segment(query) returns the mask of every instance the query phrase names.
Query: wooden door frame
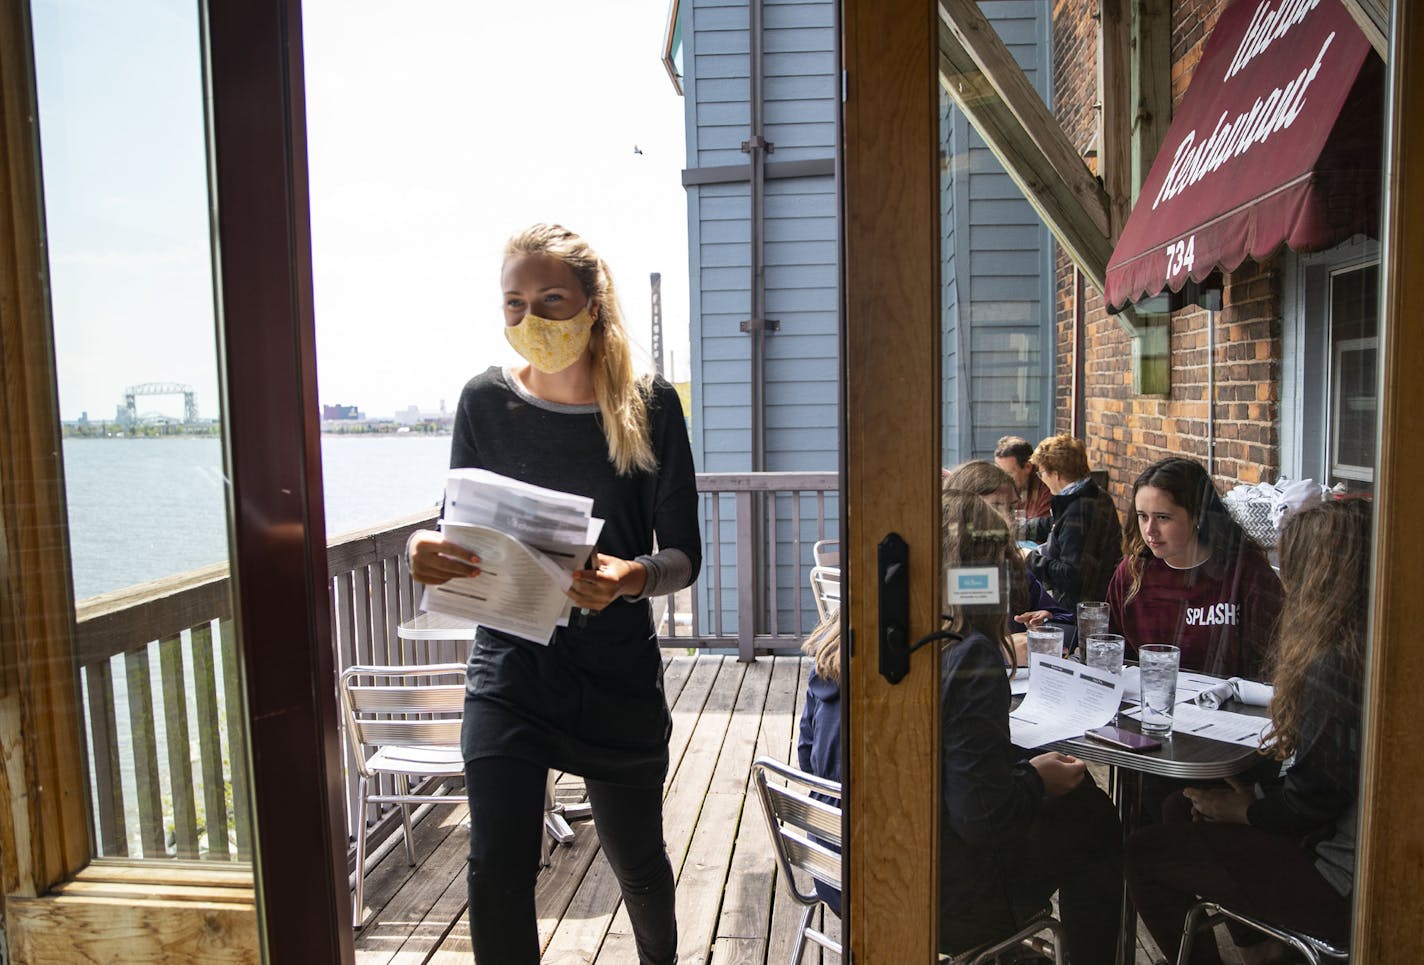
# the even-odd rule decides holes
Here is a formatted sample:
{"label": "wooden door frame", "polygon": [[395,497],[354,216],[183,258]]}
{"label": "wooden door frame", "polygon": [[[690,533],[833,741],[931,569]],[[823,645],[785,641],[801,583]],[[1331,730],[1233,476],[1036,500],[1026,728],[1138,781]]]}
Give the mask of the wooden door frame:
{"label": "wooden door frame", "polygon": [[91,861],[86,790],[46,257],[33,55],[27,0],[0,0],[0,345],[5,361],[0,432],[0,737],[6,767],[0,781],[0,873],[9,959],[16,963],[111,959],[117,946],[131,960],[256,963],[311,963],[352,961],[341,766],[327,588],[310,260],[299,0],[207,0],[205,19],[212,181],[218,215],[215,249],[226,471],[230,480],[234,606],[242,657],[256,851],[255,869],[142,862]]}
{"label": "wooden door frame", "polygon": [[1419,480],[1424,477],[1424,448],[1418,443],[1417,419],[1424,406],[1424,292],[1412,281],[1424,257],[1424,184],[1418,176],[1424,156],[1424,12],[1417,3],[1395,0],[1389,44],[1384,236],[1382,240],[1381,389],[1374,555],[1372,633],[1365,706],[1367,718],[1361,785],[1358,872],[1355,902],[1354,961],[1409,964],[1424,960],[1424,932],[1418,907],[1424,883],[1424,823],[1418,816],[1419,801],[1424,800],[1424,726],[1424,649],[1419,641],[1418,594],[1419,547],[1424,544],[1424,499],[1420,499]]}
{"label": "wooden door frame", "polygon": [[887,533],[897,532],[909,543],[910,638],[936,630],[940,611],[939,463],[940,383],[938,56],[937,7],[933,0],[844,0],[842,45],[845,74],[843,192],[845,377],[842,383],[844,494],[843,584],[846,588],[846,695],[847,918],[850,954],[859,962],[933,962],[937,934],[938,772],[938,659],[934,646],[913,654],[910,675],[893,687],[878,672],[876,546]]}

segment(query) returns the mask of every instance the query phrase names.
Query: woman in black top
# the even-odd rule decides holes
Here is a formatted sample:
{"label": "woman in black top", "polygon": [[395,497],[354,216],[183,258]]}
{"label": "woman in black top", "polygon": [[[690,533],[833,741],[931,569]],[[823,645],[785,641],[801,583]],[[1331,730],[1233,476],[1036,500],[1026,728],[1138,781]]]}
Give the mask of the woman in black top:
{"label": "woman in black top", "polygon": [[[560,226],[536,225],[509,241],[501,276],[506,337],[529,364],[516,369],[491,368],[465,385],[456,416],[450,466],[486,469],[530,483],[593,498],[593,514],[605,521],[592,565],[575,573],[568,595],[577,609],[571,622],[544,645],[481,627],[470,653],[462,740],[471,817],[468,908],[475,959],[492,965],[537,963],[540,953],[533,897],[540,856],[546,771],[551,767],[584,776],[601,846],[619,881],[643,964],[662,965],[676,961],[674,880],[662,836],[662,786],[667,768],[671,719],[663,692],[660,656],[648,598],[689,586],[701,565],[695,474],[679,397],[665,381],[636,377],[609,269],[581,238]],[[427,585],[479,574],[480,560],[431,530],[413,535],[409,548],[413,577]]]}
{"label": "woman in black top", "polygon": [[[1359,769],[1361,698],[1370,558],[1370,511],[1365,500],[1332,502],[1291,516],[1281,534],[1279,550],[1286,600],[1268,664],[1275,689],[1270,708],[1271,726],[1262,752],[1280,762],[1267,779],[1251,785],[1233,778],[1230,788],[1191,788],[1169,800],[1164,808],[1165,823],[1142,830],[1128,842],[1127,877],[1135,905],[1160,947],[1175,960],[1185,915],[1199,895],[1232,909],[1342,945],[1349,941]],[[1219,963],[1215,938],[1205,933],[1193,943],[1191,963]],[[1241,948],[1247,963],[1277,961],[1281,947],[1268,943]],[[1238,942],[1260,941],[1259,932],[1232,931]]]}

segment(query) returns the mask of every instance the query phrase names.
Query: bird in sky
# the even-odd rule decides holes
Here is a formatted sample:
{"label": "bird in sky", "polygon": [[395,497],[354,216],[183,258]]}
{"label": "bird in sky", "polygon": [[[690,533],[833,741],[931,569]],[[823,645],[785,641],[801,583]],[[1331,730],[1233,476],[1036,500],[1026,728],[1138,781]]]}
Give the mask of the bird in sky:
{"label": "bird in sky", "polygon": [[633,148],[633,153],[639,155],[643,155],[644,153],[640,147],[635,144]]}

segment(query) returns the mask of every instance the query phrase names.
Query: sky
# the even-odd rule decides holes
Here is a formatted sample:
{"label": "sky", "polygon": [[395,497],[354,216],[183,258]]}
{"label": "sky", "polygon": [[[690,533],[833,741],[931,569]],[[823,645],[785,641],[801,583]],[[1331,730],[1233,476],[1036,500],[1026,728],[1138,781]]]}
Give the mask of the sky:
{"label": "sky", "polygon": [[[354,404],[375,417],[415,404],[425,411],[455,404],[463,383],[486,367],[517,359],[503,339],[498,278],[504,239],[535,221],[558,221],[587,238],[612,268],[642,368],[651,368],[649,274],[661,272],[665,340],[678,378],[687,373],[687,278],[684,109],[660,61],[669,0],[526,0],[521,4],[421,1],[398,8],[363,0],[305,0],[303,16],[319,397],[324,404]],[[217,384],[197,5],[179,0],[32,0],[61,417],[112,418],[126,386],[154,381],[191,384],[203,417],[216,416]],[[143,399],[139,410],[181,414],[181,396]]]}

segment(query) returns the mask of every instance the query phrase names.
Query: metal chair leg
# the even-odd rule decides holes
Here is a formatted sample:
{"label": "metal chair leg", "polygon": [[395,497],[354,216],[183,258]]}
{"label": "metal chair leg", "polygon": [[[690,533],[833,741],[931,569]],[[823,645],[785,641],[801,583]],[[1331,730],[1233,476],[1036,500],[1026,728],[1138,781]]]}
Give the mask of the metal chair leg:
{"label": "metal chair leg", "polygon": [[357,815],[357,837],[355,861],[355,875],[353,921],[353,928],[358,929],[362,927],[364,911],[364,866],[367,838],[366,803],[368,784],[366,777],[359,777],[358,782],[357,798],[358,804]]}
{"label": "metal chair leg", "polygon": [[1199,930],[1211,921],[1204,923],[1201,920],[1206,911],[1205,903],[1197,902],[1189,911],[1185,920],[1177,958],[1177,965],[1186,965],[1190,960],[1192,946]]}
{"label": "metal chair leg", "polygon": [[[417,863],[413,841],[413,832],[410,818],[411,810],[411,805],[403,803],[400,804],[404,837],[404,843],[408,864],[414,867]],[[411,790],[408,775],[400,774],[397,783],[398,793],[402,795],[409,795]]]}
{"label": "metal chair leg", "polygon": [[800,965],[807,940],[807,932],[810,925],[810,920],[816,905],[806,905],[800,919],[797,935],[797,939],[793,949],[789,965]]}

